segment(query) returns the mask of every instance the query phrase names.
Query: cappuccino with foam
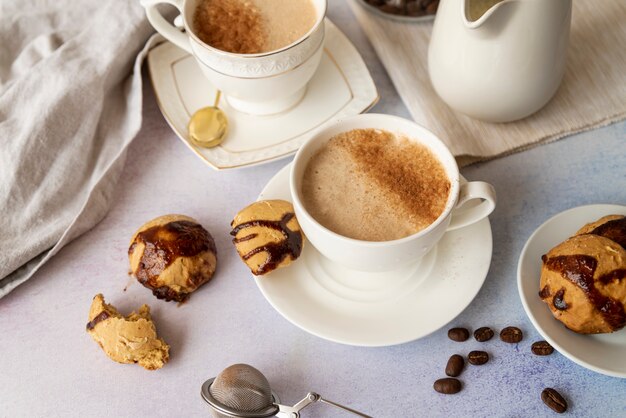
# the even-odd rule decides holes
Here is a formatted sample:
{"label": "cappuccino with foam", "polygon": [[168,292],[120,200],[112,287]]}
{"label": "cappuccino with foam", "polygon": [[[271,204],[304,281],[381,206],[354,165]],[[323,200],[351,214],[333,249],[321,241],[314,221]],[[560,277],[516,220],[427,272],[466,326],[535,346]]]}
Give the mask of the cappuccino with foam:
{"label": "cappuccino with foam", "polygon": [[368,241],[387,241],[399,239],[417,233],[430,225],[444,212],[452,185],[443,165],[429,148],[410,138],[380,129],[356,129],[334,136],[308,161],[302,181],[302,200],[307,211],[323,226],[338,234],[351,238]]}

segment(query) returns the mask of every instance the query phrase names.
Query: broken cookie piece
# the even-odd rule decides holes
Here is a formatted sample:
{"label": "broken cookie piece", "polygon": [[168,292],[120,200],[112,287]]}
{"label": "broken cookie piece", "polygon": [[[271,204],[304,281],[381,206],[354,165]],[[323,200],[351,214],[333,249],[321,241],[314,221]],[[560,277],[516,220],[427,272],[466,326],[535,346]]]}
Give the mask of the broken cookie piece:
{"label": "broken cookie piece", "polygon": [[169,347],[162,338],[158,338],[155,325],[151,318],[149,306],[144,304],[139,309],[137,313],[133,312],[126,317],[120,314],[114,306],[105,303],[103,294],[97,294],[93,299],[89,314],[89,321],[86,326],[86,330],[112,360],[121,363],[137,363],[146,369],[151,370],[160,369],[169,359]]}

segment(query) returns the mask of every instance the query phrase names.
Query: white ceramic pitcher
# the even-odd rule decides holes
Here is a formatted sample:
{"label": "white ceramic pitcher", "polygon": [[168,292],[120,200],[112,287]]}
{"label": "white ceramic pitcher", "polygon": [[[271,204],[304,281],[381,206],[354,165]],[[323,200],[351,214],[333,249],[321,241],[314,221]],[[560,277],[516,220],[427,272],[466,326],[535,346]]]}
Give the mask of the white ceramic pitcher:
{"label": "white ceramic pitcher", "polygon": [[[453,109],[478,119],[493,122],[505,122],[521,119],[535,112],[544,106],[556,92],[564,73],[571,18],[572,0],[441,0],[434,24],[429,49],[429,69],[432,85],[441,98]],[[473,8],[483,5],[484,13]]]}

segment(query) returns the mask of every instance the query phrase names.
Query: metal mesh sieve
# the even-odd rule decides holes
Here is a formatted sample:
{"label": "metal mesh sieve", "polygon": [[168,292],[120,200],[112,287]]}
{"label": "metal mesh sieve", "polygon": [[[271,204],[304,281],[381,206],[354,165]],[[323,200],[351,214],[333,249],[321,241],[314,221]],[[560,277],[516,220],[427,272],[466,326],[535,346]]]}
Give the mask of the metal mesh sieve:
{"label": "metal mesh sieve", "polygon": [[[235,364],[223,370],[214,380],[209,389],[210,394],[220,403],[232,409],[243,412],[257,412],[268,408],[273,402],[271,389],[268,381],[260,371],[249,365],[245,364]],[[229,416],[215,410],[211,410],[213,418],[228,418]]]}
{"label": "metal mesh sieve", "polygon": [[277,416],[295,418],[299,418],[302,409],[315,402],[321,402],[365,418],[373,418],[369,416],[337,403],[324,399],[318,394],[314,392],[309,392],[306,397],[293,406],[282,405],[276,394],[271,391],[269,383],[263,374],[253,367],[246,364],[235,364],[222,371],[216,378],[212,378],[204,382],[201,388],[201,395],[211,408],[211,417],[216,418],[267,418]]}

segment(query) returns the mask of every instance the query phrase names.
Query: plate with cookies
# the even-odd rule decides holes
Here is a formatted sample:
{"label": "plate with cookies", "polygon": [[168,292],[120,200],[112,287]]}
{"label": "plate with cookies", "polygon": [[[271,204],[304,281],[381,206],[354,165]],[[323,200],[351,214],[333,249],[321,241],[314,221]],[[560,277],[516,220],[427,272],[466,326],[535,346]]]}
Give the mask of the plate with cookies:
{"label": "plate with cookies", "polygon": [[593,371],[615,377],[626,378],[626,362],[623,357],[626,350],[626,223],[626,205],[597,204],[578,207],[560,213],[546,221],[531,235],[522,251],[518,266],[518,288],[523,305],[530,320],[547,341],[565,356],[580,365]]}

